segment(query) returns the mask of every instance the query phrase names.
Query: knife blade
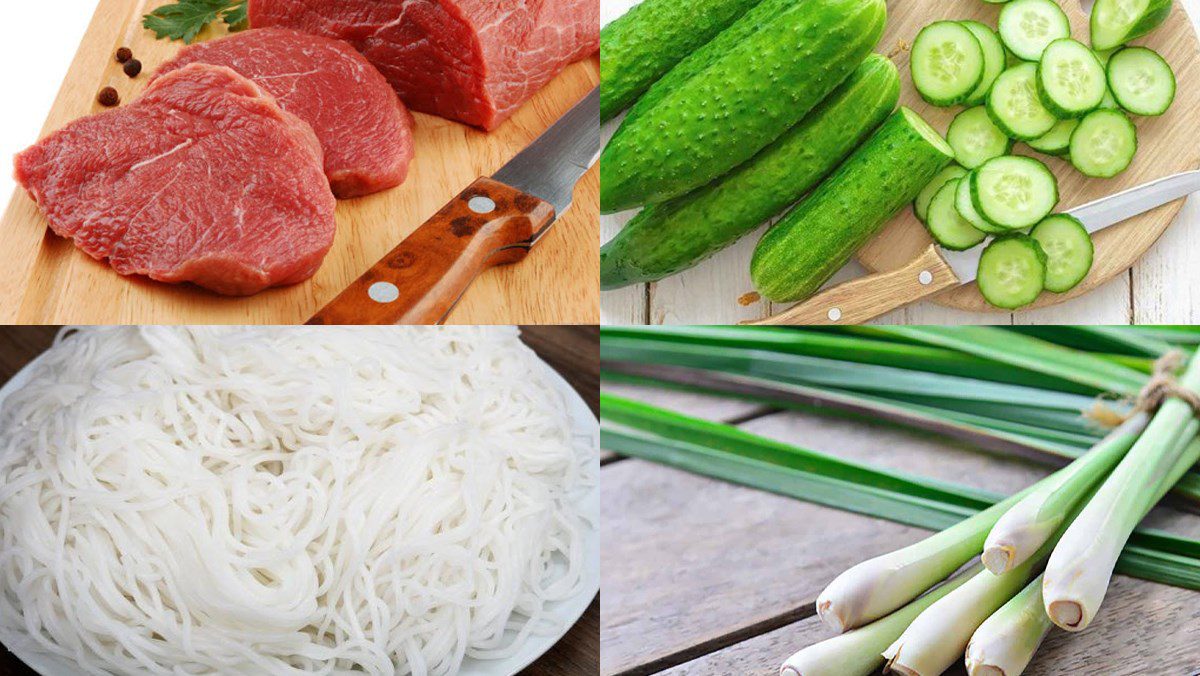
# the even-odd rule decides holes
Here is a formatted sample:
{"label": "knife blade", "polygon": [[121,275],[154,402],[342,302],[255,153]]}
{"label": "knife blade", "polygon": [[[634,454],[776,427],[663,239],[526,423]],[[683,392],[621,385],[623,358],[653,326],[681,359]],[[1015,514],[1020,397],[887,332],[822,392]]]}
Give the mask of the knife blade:
{"label": "knife blade", "polygon": [[307,324],[442,324],[478,275],[488,267],[520,262],[570,207],[575,186],[596,162],[600,153],[599,92],[598,86],[489,178],[479,178],[309,320]]}
{"label": "knife blade", "polygon": [[[1089,233],[1096,233],[1106,228],[1200,190],[1200,171],[1190,171],[1155,180],[1076,207],[1066,212],[1080,220]],[[953,251],[939,249],[940,254],[963,285],[976,280],[979,260],[983,250],[983,245],[967,251]]]}

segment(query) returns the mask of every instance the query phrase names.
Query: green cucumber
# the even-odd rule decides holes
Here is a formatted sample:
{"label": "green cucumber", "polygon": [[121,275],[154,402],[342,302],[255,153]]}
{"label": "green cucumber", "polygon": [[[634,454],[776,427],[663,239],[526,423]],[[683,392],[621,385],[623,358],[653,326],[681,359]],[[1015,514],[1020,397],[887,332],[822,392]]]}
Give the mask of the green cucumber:
{"label": "green cucumber", "polygon": [[967,170],[956,164],[952,164],[939,172],[918,194],[913,203],[914,213],[921,222],[925,221],[929,204],[939,189],[949,181],[953,179],[961,178],[967,174]]}
{"label": "green cucumber", "polygon": [[978,265],[977,280],[979,290],[987,302],[1001,309],[1016,309],[1033,302],[1044,289],[1046,274],[1046,255],[1037,241],[1025,234],[1015,233],[995,238],[983,251]]}
{"label": "green cucumber", "polygon": [[1122,111],[1100,108],[1084,117],[1072,134],[1070,146],[1070,157],[1072,165],[1084,175],[1097,178],[1110,178],[1124,171],[1132,161],[1137,149],[1137,139],[1136,128]]}
{"label": "green cucumber", "polygon": [[938,21],[924,27],[918,34],[913,43],[910,60],[911,78],[919,94],[932,105],[947,106],[965,101],[973,94],[984,78],[985,70],[985,57],[982,45],[974,32],[959,22],[949,21]]}
{"label": "green cucumber", "polygon": [[1079,123],[1077,119],[1061,120],[1045,135],[1036,139],[1028,141],[1027,145],[1039,152],[1056,157],[1063,157],[1069,155],[1070,140],[1072,133]]}
{"label": "green cucumber", "polygon": [[895,109],[901,86],[896,68],[890,60],[878,54],[869,56],[836,91],[802,121],[752,159],[712,183],[682,197],[643,208],[600,252],[600,288],[609,289],[665,278],[693,266],[732,243],[803,196],[847,156]]}
{"label": "green cucumber", "polygon": [[1008,154],[1012,146],[1012,140],[993,123],[983,105],[961,111],[954,119],[947,130],[946,140],[954,150],[957,162],[968,169],[974,169],[992,158]]}
{"label": "green cucumber", "polygon": [[998,20],[998,32],[1005,46],[1015,55],[1024,61],[1035,62],[1041,58],[1044,49],[1054,40],[1071,36],[1069,19],[1055,0],[1013,0],[1001,10]]}
{"label": "green cucumber", "polygon": [[727,30],[683,61],[654,86],[634,105],[602,153],[601,212],[608,213],[678,197],[708,183],[746,161],[801,120],[858,67],[881,37],[886,19],[885,0],[764,0]]}
{"label": "green cucumber", "polygon": [[1083,44],[1069,38],[1053,41],[1044,51],[1037,69],[1037,80],[1040,99],[1046,109],[1061,120],[1078,118],[1100,106],[1105,96],[1107,84],[1105,69],[1093,51]]}
{"label": "green cucumber", "polygon": [[1128,47],[1120,50],[1110,58],[1107,69],[1108,87],[1120,107],[1135,115],[1156,116],[1165,113],[1172,103],[1176,92],[1176,81],[1172,69],[1158,53],[1145,47]]}
{"label": "green cucumber", "polygon": [[988,97],[987,110],[997,126],[1012,138],[1026,141],[1038,138],[1050,131],[1058,120],[1042,104],[1037,89],[1037,65],[1033,63],[1023,63],[1007,70],[998,77]]}
{"label": "green cucumber", "polygon": [[1064,293],[1072,289],[1084,279],[1092,267],[1094,251],[1094,246],[1090,235],[1079,220],[1067,214],[1056,214],[1048,217],[1034,227],[1030,234],[1040,245],[1047,257],[1046,266],[1045,289],[1057,293]]}
{"label": "green cucumber", "polygon": [[1022,156],[1005,156],[990,160],[973,172],[970,185],[973,203],[980,215],[990,222],[1012,230],[1019,230],[1031,227],[1047,216],[1057,204],[1059,196],[1056,178],[1042,162],[1036,159]]}
{"label": "green cucumber", "polygon": [[751,277],[760,295],[773,301],[797,300],[811,295],[899,210],[953,160],[953,150],[916,112],[903,107],[895,113],[831,175],[763,236],[756,247],[750,266]]}
{"label": "green cucumber", "polygon": [[957,188],[961,179],[952,179],[937,192],[930,204],[928,212],[927,228],[931,236],[941,247],[951,250],[966,250],[980,244],[988,234],[976,228],[959,214],[955,206]]}
{"label": "green cucumber", "polygon": [[1165,21],[1171,12],[1172,0],[1096,0],[1091,14],[1090,23],[1091,40],[1093,48],[1099,51],[1108,50],[1122,45],[1155,29]]}
{"label": "green cucumber", "polygon": [[631,105],[655,82],[691,53],[704,45],[762,0],[645,0],[601,29],[601,121],[607,121]]}
{"label": "green cucumber", "polygon": [[955,208],[964,219],[974,227],[986,233],[999,235],[1007,233],[1011,230],[988,221],[979,214],[975,207],[971,192],[972,171],[963,178],[957,186],[955,200]]}
{"label": "green cucumber", "polygon": [[1007,66],[1007,52],[998,35],[989,27],[981,22],[969,20],[959,22],[971,31],[980,43],[984,56],[984,76],[973,92],[962,103],[966,106],[976,106],[984,103],[995,80]]}

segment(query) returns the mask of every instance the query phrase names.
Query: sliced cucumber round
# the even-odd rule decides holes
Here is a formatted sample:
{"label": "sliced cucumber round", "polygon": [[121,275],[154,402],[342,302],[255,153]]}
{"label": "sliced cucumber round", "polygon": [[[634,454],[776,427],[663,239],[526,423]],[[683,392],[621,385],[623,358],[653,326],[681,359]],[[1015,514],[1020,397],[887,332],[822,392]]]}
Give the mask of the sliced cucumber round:
{"label": "sliced cucumber round", "polygon": [[1105,69],[1090,48],[1070,38],[1063,38],[1053,42],[1046,48],[1038,65],[1038,89],[1040,98],[1045,108],[1060,119],[1078,118],[1100,106],[1106,91],[1106,80]]}
{"label": "sliced cucumber round", "polygon": [[1086,276],[1092,267],[1094,252],[1094,246],[1090,235],[1079,220],[1067,214],[1056,214],[1048,217],[1034,227],[1030,234],[1039,244],[1047,257],[1046,266],[1045,288],[1051,292],[1064,293],[1078,285]]}
{"label": "sliced cucumber round", "polygon": [[1171,67],[1157,52],[1144,47],[1128,47],[1117,52],[1110,58],[1107,69],[1108,85],[1117,103],[1126,110],[1136,115],[1155,116],[1165,113],[1172,103],[1176,92],[1176,80]]}
{"label": "sliced cucumber round", "polygon": [[1042,162],[1033,158],[1018,156],[1006,156],[990,160],[973,172],[971,180],[972,198],[976,209],[983,218],[990,222],[1012,230],[1019,230],[1031,227],[1047,216],[1058,202],[1057,182],[1054,176]]}
{"label": "sliced cucumber round", "polygon": [[951,123],[947,131],[946,140],[954,150],[956,158],[960,165],[969,169],[974,169],[990,159],[1007,154],[1011,150],[1012,141],[990,118],[984,105],[961,111]]}
{"label": "sliced cucumber round", "polygon": [[984,53],[979,41],[970,30],[958,22],[950,21],[938,21],[927,26],[917,35],[912,48],[910,65],[913,83],[920,94],[927,102],[937,106],[950,106],[965,100],[972,94],[984,77]]}
{"label": "sliced cucumber round", "polygon": [[999,128],[1012,138],[1026,141],[1038,138],[1049,132],[1059,120],[1045,108],[1040,99],[1037,83],[1037,65],[1033,63],[1023,63],[1004,71],[994,83],[987,102],[988,113]]}
{"label": "sliced cucumber round", "polygon": [[1135,127],[1125,114],[1117,110],[1099,109],[1085,116],[1072,134],[1070,145],[1070,157],[1072,165],[1084,175],[1099,178],[1110,178],[1124,171],[1132,161],[1137,149],[1137,135]]}
{"label": "sliced cucumber round", "polygon": [[1046,274],[1046,256],[1038,242],[1028,235],[1017,233],[996,238],[982,252],[978,266],[977,275],[978,288],[985,299],[994,306],[1004,309],[1015,309],[1033,302],[1044,289]]}
{"label": "sliced cucumber round", "polygon": [[961,179],[951,179],[936,193],[929,206],[926,225],[933,239],[942,247],[952,250],[965,250],[975,246],[983,241],[987,235],[975,227],[958,213],[955,207],[957,187]]}
{"label": "sliced cucumber round", "polygon": [[1008,229],[989,222],[981,216],[975,208],[971,193],[971,172],[962,178],[956,187],[955,208],[962,217],[975,228],[990,234],[1003,234],[1009,232]]}
{"label": "sliced cucumber round", "polygon": [[1079,123],[1077,119],[1059,121],[1046,135],[1027,142],[1030,147],[1039,152],[1049,155],[1061,157],[1069,155],[1070,140],[1072,133]]}
{"label": "sliced cucumber round", "polygon": [[968,20],[959,22],[971,31],[980,43],[984,57],[984,73],[982,79],[975,89],[962,103],[967,106],[974,106],[984,103],[995,80],[1007,66],[1007,53],[998,35],[989,26],[977,21]]}
{"label": "sliced cucumber round", "polygon": [[921,222],[926,222],[928,207],[938,190],[950,180],[960,178],[966,175],[967,171],[957,164],[951,164],[938,173],[929,184],[919,192],[914,202],[914,213]]}
{"label": "sliced cucumber round", "polygon": [[1001,10],[998,21],[999,34],[1004,44],[1014,55],[1025,61],[1035,62],[1041,58],[1044,49],[1053,41],[1070,36],[1070,25],[1066,15],[1054,0],[1013,0]]}
{"label": "sliced cucumber round", "polygon": [[1090,23],[1091,42],[1094,49],[1101,51],[1112,49],[1149,32],[1160,25],[1170,15],[1172,0],[1096,0],[1091,14]]}

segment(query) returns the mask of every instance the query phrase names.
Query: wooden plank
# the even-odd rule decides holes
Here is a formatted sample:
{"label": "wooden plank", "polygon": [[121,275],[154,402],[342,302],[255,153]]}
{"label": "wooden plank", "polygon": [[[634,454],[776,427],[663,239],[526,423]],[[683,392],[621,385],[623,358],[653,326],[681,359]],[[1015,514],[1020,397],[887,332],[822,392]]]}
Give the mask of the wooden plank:
{"label": "wooden plank", "polygon": [[1133,322],[1148,324],[1185,324],[1197,322],[1200,315],[1200,266],[1195,265],[1194,252],[1200,249],[1200,200],[1193,198],[1188,201],[1176,223],[1132,269]]}
{"label": "wooden plank", "polygon": [[[816,595],[837,574],[860,561],[923,538],[924,531],[731,485],[634,459],[604,468],[602,534],[606,546],[602,561],[605,604],[602,610],[602,674],[641,674],[683,664],[811,615]],[[962,445],[896,428],[805,413],[787,412],[754,418],[740,426],[755,433],[880,466],[1000,492],[1012,492],[1046,474],[1046,469],[1024,460],[986,454]],[[1155,526],[1200,534],[1200,525],[1164,509],[1152,519]],[[691,673],[764,673],[778,666],[774,661],[746,669],[716,668]]]}
{"label": "wooden plank", "polygon": [[[486,133],[428,115],[416,114],[415,141],[417,152],[406,185],[362,199],[341,201],[338,208],[338,232],[330,255],[312,280],[284,289],[272,290],[250,298],[225,298],[197,289],[123,278],[75,249],[70,242],[52,235],[32,199],[18,189],[0,223],[0,232],[11,259],[0,273],[0,323],[302,323],[477,177],[490,174],[525,146],[599,82],[599,58],[572,65],[499,129]],[[577,187],[574,205],[527,260],[516,266],[484,272],[451,316],[453,323],[595,323],[599,320],[598,262],[595,252],[598,227],[599,170],[594,168]],[[124,101],[130,101],[149,81],[147,74],[133,80],[124,76],[112,56],[118,46],[130,46],[149,72],[176,53],[179,43],[156,40],[140,26],[140,15],[168,0],[101,0],[43,129],[43,135],[80,116],[99,111],[95,93],[106,84],[118,88]]]}
{"label": "wooden plank", "polygon": [[[1143,676],[1147,674],[1194,674],[1200,654],[1200,593],[1118,576],[1114,580],[1100,615],[1087,631],[1077,635],[1053,629],[1023,676],[1059,676],[1063,674],[1104,674],[1108,676]],[[663,676],[698,676],[712,674],[773,674],[782,661],[801,648],[832,636],[832,632],[815,617],[810,617],[663,672]],[[954,676],[966,674],[961,665],[955,665],[947,674]]]}

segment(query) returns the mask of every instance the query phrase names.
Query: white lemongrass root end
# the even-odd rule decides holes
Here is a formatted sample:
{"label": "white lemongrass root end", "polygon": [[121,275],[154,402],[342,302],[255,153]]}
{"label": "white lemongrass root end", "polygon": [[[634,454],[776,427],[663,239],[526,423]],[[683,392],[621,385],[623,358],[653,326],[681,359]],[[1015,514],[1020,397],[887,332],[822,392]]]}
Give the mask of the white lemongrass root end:
{"label": "white lemongrass root end", "polygon": [[846,623],[834,608],[831,600],[823,596],[818,598],[816,605],[816,611],[819,618],[826,625],[839,634],[844,633],[847,629]]}
{"label": "white lemongrass root end", "polygon": [[803,676],[798,670],[793,667],[789,665],[783,665],[780,670],[780,676]]}
{"label": "white lemongrass root end", "polygon": [[987,570],[996,575],[1000,575],[1006,572],[1012,567],[1015,554],[1014,547],[1008,544],[992,545],[982,553],[981,560]]}
{"label": "white lemongrass root end", "polygon": [[992,665],[979,665],[968,662],[967,667],[968,674],[971,676],[1007,676],[1003,670]]}
{"label": "white lemongrass root end", "polygon": [[1068,600],[1056,600],[1049,602],[1046,606],[1047,615],[1059,627],[1065,630],[1073,632],[1083,631],[1089,623],[1082,605],[1078,601]]}

